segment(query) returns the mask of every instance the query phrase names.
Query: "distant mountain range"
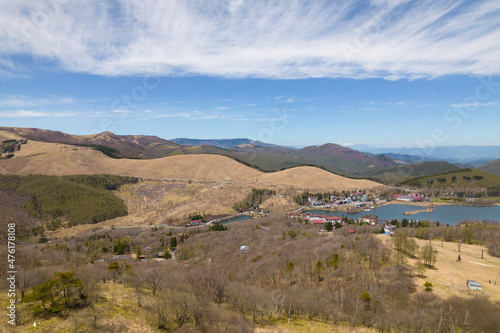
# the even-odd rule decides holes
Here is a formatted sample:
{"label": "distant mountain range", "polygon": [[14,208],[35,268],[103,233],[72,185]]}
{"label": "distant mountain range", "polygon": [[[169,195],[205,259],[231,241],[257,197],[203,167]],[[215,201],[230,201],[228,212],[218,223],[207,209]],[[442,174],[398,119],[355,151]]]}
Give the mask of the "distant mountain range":
{"label": "distant mountain range", "polygon": [[198,139],[180,138],[176,138],[169,141],[182,145],[189,146],[195,146],[208,145],[220,148],[227,149],[238,147],[250,146],[267,147],[279,147],[279,146],[245,138],[227,139]]}
{"label": "distant mountain range", "polygon": [[375,154],[385,154],[393,158],[397,158],[398,156],[404,160],[414,160],[421,159],[429,161],[436,161],[440,160],[452,163],[462,163],[474,166],[485,164],[494,160],[500,158],[500,146],[470,146],[466,145],[460,146],[439,146],[420,149],[418,148],[379,148],[367,145],[352,145],[351,148],[359,150],[366,153]]}
{"label": "distant mountain range", "polygon": [[[437,155],[412,155],[417,151],[406,148],[393,149],[384,155],[376,152],[390,150],[386,148],[361,147],[368,153],[331,143],[315,146],[309,146],[301,149],[269,144],[244,138],[215,140],[203,140],[182,138],[167,140],[155,136],[133,135],[117,135],[110,132],[82,136],[32,128],[18,128],[0,127],[0,132],[11,133],[28,140],[84,146],[99,150],[109,156],[115,158],[152,159],[176,155],[201,154],[213,154],[226,156],[250,166],[266,172],[275,171],[300,166],[317,166],[331,172],[350,177],[368,177],[388,183],[396,183],[416,177],[421,177],[454,170],[469,166],[455,162],[449,163],[438,160]],[[462,146],[458,147],[436,147],[435,152],[447,157],[448,161],[463,161],[472,158],[483,158],[488,155],[494,156],[497,148],[500,156],[500,147],[483,147]],[[479,167],[484,171],[500,174],[500,160]],[[479,151],[474,154],[474,147]]]}

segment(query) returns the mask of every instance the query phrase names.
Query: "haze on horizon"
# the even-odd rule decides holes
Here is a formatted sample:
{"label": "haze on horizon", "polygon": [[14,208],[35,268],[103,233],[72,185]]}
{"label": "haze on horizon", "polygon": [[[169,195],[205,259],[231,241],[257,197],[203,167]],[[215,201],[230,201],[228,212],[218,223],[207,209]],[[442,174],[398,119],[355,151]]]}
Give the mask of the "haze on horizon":
{"label": "haze on horizon", "polygon": [[317,145],[329,142],[345,145],[364,144],[381,147],[407,147],[469,145],[500,145],[498,126],[500,122],[500,2],[492,0],[474,1],[411,1],[403,0],[341,1],[289,2],[229,0],[198,3],[178,0],[160,3],[146,1],[74,2],[55,0],[47,3],[7,0],[0,3],[0,126],[47,128],[80,135],[110,131],[117,134],[155,135],[167,139],[180,137],[204,139],[247,138],[287,146]]}

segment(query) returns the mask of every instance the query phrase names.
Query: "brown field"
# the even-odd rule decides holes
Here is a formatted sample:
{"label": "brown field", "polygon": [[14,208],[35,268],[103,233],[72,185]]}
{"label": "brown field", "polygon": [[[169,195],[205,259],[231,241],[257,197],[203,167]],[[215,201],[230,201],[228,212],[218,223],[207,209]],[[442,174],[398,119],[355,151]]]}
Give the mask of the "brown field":
{"label": "brown field", "polygon": [[23,139],[22,137],[14,133],[5,131],[0,131],[0,141],[15,139],[20,140],[18,139]]}
{"label": "brown field", "polygon": [[[488,254],[485,247],[478,245],[462,244],[460,254],[458,251],[458,243],[444,242],[441,248],[441,240],[433,240],[431,243],[437,252],[437,260],[434,269],[426,269],[424,278],[417,278],[416,280],[419,290],[424,290],[423,284],[427,281],[431,282],[435,288],[433,292],[442,297],[448,297],[452,296],[469,297],[476,295],[485,296],[496,302],[500,302],[500,275],[496,285],[494,285],[495,278],[500,274],[500,258],[493,257]],[[466,280],[472,280],[482,283],[483,291],[470,291],[466,285]],[[379,235],[380,239],[387,243],[387,246],[392,247],[392,240],[385,235]],[[420,247],[429,243],[429,241],[416,239]],[[414,265],[416,260],[409,259],[409,264]],[[456,261],[459,253],[461,256],[461,262]],[[484,248],[484,259],[481,259],[481,252]]]}
{"label": "brown field", "polygon": [[[351,179],[336,175],[314,167],[300,167],[272,173],[264,173],[244,165],[224,156],[214,155],[181,155],[149,160],[121,159],[112,159],[97,151],[86,148],[71,148],[65,145],[29,142],[27,150],[29,154],[19,155],[9,160],[0,160],[0,174],[37,174],[58,175],[81,174],[101,174],[105,173],[150,178],[239,181],[243,181],[256,184],[260,183],[291,186],[300,188],[321,189],[371,189],[384,186],[369,180]],[[34,154],[36,152],[43,154],[33,156],[25,156]]]}

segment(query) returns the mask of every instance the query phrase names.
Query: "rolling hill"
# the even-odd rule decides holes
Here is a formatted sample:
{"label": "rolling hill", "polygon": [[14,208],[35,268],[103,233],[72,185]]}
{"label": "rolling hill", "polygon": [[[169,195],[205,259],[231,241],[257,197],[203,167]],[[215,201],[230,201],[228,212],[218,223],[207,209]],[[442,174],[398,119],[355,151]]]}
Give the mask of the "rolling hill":
{"label": "rolling hill", "polygon": [[370,170],[398,165],[395,161],[383,155],[374,156],[335,144],[329,143],[319,146],[309,146],[293,152],[288,155],[291,156],[296,157],[306,161],[311,162],[324,167],[329,170],[343,174],[360,176]]}
{"label": "rolling hill", "polygon": [[459,169],[435,175],[415,178],[402,182],[401,185],[406,185],[415,186],[421,188],[448,188],[471,189],[496,189],[500,188],[500,176],[476,169]]}
{"label": "rolling hill", "polygon": [[500,176],[500,159],[498,159],[486,164],[482,165],[476,168],[499,176]]}
{"label": "rolling hill", "polygon": [[5,138],[10,139],[14,137],[41,143],[56,143],[69,145],[89,147],[100,151],[113,158],[152,159],[178,155],[201,154],[213,154],[227,156],[248,165],[264,171],[276,171],[297,166],[318,166],[332,172],[350,176],[361,176],[364,172],[379,168],[397,165],[395,161],[383,155],[374,156],[333,144],[327,144],[320,146],[312,146],[297,150],[292,148],[267,144],[247,139],[207,140],[183,139],[176,139],[177,141],[191,144],[217,141],[219,146],[238,144],[231,149],[227,149],[205,144],[192,146],[186,146],[153,136],[133,135],[116,135],[110,132],[83,136],[65,134],[61,132],[29,128],[16,128],[0,127],[0,134]]}
{"label": "rolling hill", "polygon": [[283,185],[312,188],[350,189],[369,188],[375,188],[383,185],[369,180],[351,179],[336,175],[315,167],[301,167],[273,173],[265,173],[249,167],[225,156],[204,154],[180,155],[147,160],[131,159],[113,159],[98,151],[83,147],[75,149],[55,149],[61,145],[51,144],[55,146],[52,151],[32,156],[18,157],[6,160],[0,160],[0,174],[43,174],[47,175],[104,174],[124,175],[145,178],[154,178],[212,180],[262,182]]}
{"label": "rolling hill", "polygon": [[9,132],[26,139],[40,142],[57,143],[73,145],[88,146],[102,151],[109,156],[117,158],[142,158],[142,159],[163,157],[174,152],[182,146],[178,144],[153,136],[131,135],[116,135],[110,132],[83,136],[66,134],[62,132],[38,129],[34,128],[22,128],[0,127],[0,131],[5,132]]}
{"label": "rolling hill", "polygon": [[405,181],[406,180],[417,177],[421,177],[438,174],[459,169],[457,166],[446,162],[437,161],[435,162],[424,162],[420,163],[403,165],[379,169],[370,171],[363,175],[380,180],[384,182],[393,184]]}

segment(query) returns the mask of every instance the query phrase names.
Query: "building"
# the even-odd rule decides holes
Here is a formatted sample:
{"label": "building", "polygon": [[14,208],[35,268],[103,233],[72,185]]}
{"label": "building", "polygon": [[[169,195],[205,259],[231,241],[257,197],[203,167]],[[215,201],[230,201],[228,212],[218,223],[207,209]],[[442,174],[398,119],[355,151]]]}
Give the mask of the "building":
{"label": "building", "polygon": [[396,200],[400,201],[415,202],[423,202],[425,198],[423,196],[414,194],[406,195],[396,194],[395,196]]}
{"label": "building", "polygon": [[384,233],[389,233],[389,235],[392,231],[393,233],[396,228],[396,226],[392,225],[385,225],[384,227],[383,225],[384,231]]}
{"label": "building", "polygon": [[481,291],[482,289],[482,285],[478,282],[471,280],[467,280],[467,287],[471,290],[477,290]]}
{"label": "building", "polygon": [[113,261],[122,260],[129,261],[131,260],[131,256],[129,255],[117,255],[109,259],[109,261]]}
{"label": "building", "polygon": [[318,201],[318,197],[316,196],[312,196],[308,197],[308,199],[309,203],[313,203],[317,201]]}
{"label": "building", "polygon": [[338,222],[339,223],[343,222],[341,221],[343,220],[339,217],[335,216],[327,216],[329,217],[325,217],[325,221],[328,222],[330,222],[334,224]]}

